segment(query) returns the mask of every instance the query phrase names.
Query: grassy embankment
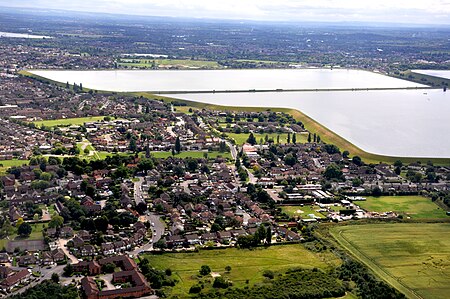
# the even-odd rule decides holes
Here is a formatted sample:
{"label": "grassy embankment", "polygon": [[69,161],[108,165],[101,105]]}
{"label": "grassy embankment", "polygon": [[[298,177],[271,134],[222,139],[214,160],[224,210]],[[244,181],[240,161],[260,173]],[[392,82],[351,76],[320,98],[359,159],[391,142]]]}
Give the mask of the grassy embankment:
{"label": "grassy embankment", "polygon": [[[342,151],[346,150],[349,151],[351,156],[359,156],[367,163],[378,163],[382,162],[387,163],[392,163],[398,160],[400,160],[406,163],[418,162],[426,163],[430,161],[437,165],[441,165],[450,166],[450,158],[427,158],[405,157],[397,157],[381,155],[366,152],[348,141],[303,113],[297,110],[288,108],[242,107],[225,106],[201,103],[199,102],[184,100],[142,92],[136,92],[134,93],[125,93],[123,94],[142,96],[154,99],[163,100],[167,102],[171,102],[175,100],[187,104],[183,109],[187,109],[190,107],[199,109],[204,108],[226,111],[244,111],[253,112],[266,111],[269,109],[276,112],[283,112],[291,114],[294,118],[302,122],[307,130],[313,133],[320,135],[322,141],[338,146]],[[64,83],[58,82],[39,76],[38,76],[26,71],[21,71],[20,74],[41,80],[64,87]],[[89,89],[83,87],[83,90],[88,91]],[[105,91],[97,91],[99,92],[112,93]]]}
{"label": "grassy embankment", "polygon": [[394,224],[380,224],[337,226],[331,229],[331,233],[341,246],[366,265],[375,273],[410,298],[447,298],[450,291],[450,223],[396,223]]}
{"label": "grassy embankment", "polygon": [[[163,270],[170,268],[175,276],[179,281],[171,292],[172,296],[186,297],[191,286],[197,283],[197,275],[202,265],[209,265],[212,271],[219,274],[233,282],[233,286],[242,288],[260,282],[264,279],[263,274],[264,270],[281,271],[285,271],[291,268],[301,267],[304,268],[318,268],[325,269],[332,266],[336,266],[340,264],[340,260],[331,253],[312,253],[299,244],[292,245],[274,246],[266,248],[259,248],[252,250],[244,250],[235,248],[231,248],[222,250],[203,250],[197,253],[169,253],[161,255],[146,255],[153,267]],[[231,266],[231,270],[229,273],[225,271],[225,266]]]}

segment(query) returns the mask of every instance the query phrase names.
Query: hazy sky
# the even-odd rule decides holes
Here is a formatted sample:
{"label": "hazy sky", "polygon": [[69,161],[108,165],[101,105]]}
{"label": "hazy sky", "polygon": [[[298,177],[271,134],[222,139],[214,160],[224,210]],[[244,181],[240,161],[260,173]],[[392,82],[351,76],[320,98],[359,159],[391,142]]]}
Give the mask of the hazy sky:
{"label": "hazy sky", "polygon": [[219,1],[213,0],[12,0],[0,0],[0,6],[32,7],[110,13],[131,14],[159,16],[234,19],[243,19],[281,21],[299,21],[333,22],[348,21],[381,22],[431,24],[450,24],[450,0],[316,0],[223,0]]}

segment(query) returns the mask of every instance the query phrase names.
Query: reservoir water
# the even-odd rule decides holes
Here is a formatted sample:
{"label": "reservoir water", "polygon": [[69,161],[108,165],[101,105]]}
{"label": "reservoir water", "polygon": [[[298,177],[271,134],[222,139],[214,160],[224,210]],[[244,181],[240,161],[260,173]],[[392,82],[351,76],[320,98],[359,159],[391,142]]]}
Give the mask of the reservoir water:
{"label": "reservoir water", "polygon": [[423,85],[362,70],[326,69],[266,69],[264,70],[175,70],[141,71],[137,70],[123,71],[62,71],[44,70],[31,72],[37,75],[61,82],[80,83],[85,87],[99,90],[118,91],[159,91],[163,92],[172,91],[197,91],[250,90],[301,89],[340,89],[363,88],[387,88],[418,87]]}

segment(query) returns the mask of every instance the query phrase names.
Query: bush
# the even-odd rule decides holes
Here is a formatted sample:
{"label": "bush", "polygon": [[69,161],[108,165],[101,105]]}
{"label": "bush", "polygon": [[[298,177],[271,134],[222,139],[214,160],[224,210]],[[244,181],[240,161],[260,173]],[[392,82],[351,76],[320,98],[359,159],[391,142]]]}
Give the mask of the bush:
{"label": "bush", "polygon": [[211,270],[209,266],[207,265],[202,265],[200,271],[199,270],[200,275],[204,276],[210,274],[211,272]]}
{"label": "bush", "polygon": [[195,285],[191,286],[191,287],[189,291],[189,293],[194,294],[200,293],[202,288],[201,287],[200,285]]}
{"label": "bush", "polygon": [[275,277],[275,273],[273,271],[269,270],[265,270],[263,274],[263,276],[269,278],[269,279],[273,279]]}
{"label": "bush", "polygon": [[218,276],[220,277],[216,277],[213,283],[213,287],[216,288],[221,288],[226,289],[230,285],[229,282],[222,277]]}

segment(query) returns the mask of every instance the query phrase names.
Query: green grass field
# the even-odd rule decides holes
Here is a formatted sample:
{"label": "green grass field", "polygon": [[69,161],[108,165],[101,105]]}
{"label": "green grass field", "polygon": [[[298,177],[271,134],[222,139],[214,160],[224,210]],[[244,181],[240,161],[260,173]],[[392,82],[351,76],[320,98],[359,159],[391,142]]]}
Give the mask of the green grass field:
{"label": "green grass field", "polygon": [[[180,59],[155,59],[155,60],[144,58],[146,59],[124,59],[118,62],[119,66],[136,67],[143,67],[150,68],[153,66],[153,62],[158,66],[170,66],[190,68],[220,68],[220,65],[215,61],[198,60]],[[127,62],[131,60],[134,62]]]}
{"label": "green grass field", "polygon": [[0,175],[4,175],[9,168],[16,166],[28,165],[30,161],[26,160],[1,160],[0,163]]}
{"label": "green grass field", "polygon": [[[321,255],[313,253],[305,249],[302,245],[297,244],[293,245],[274,246],[267,248],[259,248],[252,250],[244,250],[233,248],[221,250],[206,250],[195,253],[184,253],[156,255],[147,255],[150,261],[150,264],[156,268],[164,270],[168,268],[172,269],[175,276],[179,281],[174,288],[171,295],[175,295],[186,296],[190,287],[198,281],[196,277],[201,266],[206,265],[210,266],[211,270],[233,281],[233,285],[237,287],[243,287],[247,284],[244,282],[248,279],[250,285],[262,281],[264,270],[281,271],[296,267],[313,268],[313,267],[324,268],[339,265],[340,261],[332,254],[328,253]],[[231,266],[232,270],[228,274],[225,270],[225,266]]]}
{"label": "green grass field", "polygon": [[[276,144],[277,141],[277,136],[279,135],[280,137],[280,143],[284,145],[287,141],[287,134],[278,134],[279,133],[264,134],[254,133],[255,138],[259,145],[261,137],[265,141],[265,137],[267,134],[269,139],[273,139]],[[243,133],[239,134],[233,133],[226,133],[229,137],[235,140],[236,144],[241,145],[246,142],[249,136],[249,133]],[[298,143],[305,143],[307,140],[307,136],[309,135],[300,134],[296,134],[296,138]],[[291,141],[292,139],[292,133],[291,135]]]}
{"label": "green grass field", "polygon": [[431,199],[421,196],[382,196],[380,197],[367,197],[366,201],[356,202],[359,206],[366,210],[374,212],[385,212],[392,211],[414,218],[450,218],[449,216],[445,216],[447,212],[431,201]]}
{"label": "green grass field", "polygon": [[[222,153],[215,151],[211,152],[195,151],[183,151],[178,154],[175,155],[175,157],[180,158],[204,158],[204,154],[207,153],[209,159],[210,158],[215,158],[219,156],[226,158],[231,159],[231,154],[229,153],[230,152]],[[157,158],[161,158],[164,159],[172,156],[172,152],[165,152],[157,151],[151,153],[153,157]]]}
{"label": "green grass field", "polygon": [[334,227],[331,232],[338,242],[359,259],[366,264],[378,275],[411,298],[440,299],[448,298],[450,291],[450,224],[439,223],[433,224],[423,223],[359,225]]}
{"label": "green grass field", "polygon": [[310,214],[314,214],[317,217],[321,218],[325,218],[325,215],[319,212],[316,211],[320,209],[320,207],[316,206],[304,205],[306,206],[281,206],[283,212],[290,216],[290,217],[294,217],[311,218],[307,216]]}
{"label": "green grass field", "polygon": [[46,126],[48,127],[63,126],[78,125],[82,125],[86,122],[98,121],[104,119],[104,116],[95,116],[93,117],[69,118],[65,119],[49,120],[42,121],[38,121],[32,122],[38,127]]}
{"label": "green grass field", "polygon": [[[42,233],[45,225],[46,228],[46,224],[41,223],[37,223],[35,224],[31,224],[32,230],[32,231],[29,237],[24,239],[20,238],[17,240],[39,240],[44,238]],[[17,230],[15,227],[14,229],[15,232],[11,235],[9,236],[9,240],[7,239],[0,239],[0,249],[7,246],[8,242],[12,240],[12,241],[19,237],[17,235]]]}

